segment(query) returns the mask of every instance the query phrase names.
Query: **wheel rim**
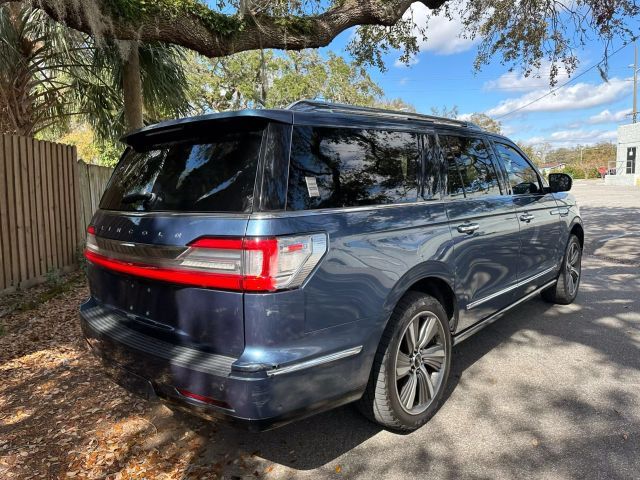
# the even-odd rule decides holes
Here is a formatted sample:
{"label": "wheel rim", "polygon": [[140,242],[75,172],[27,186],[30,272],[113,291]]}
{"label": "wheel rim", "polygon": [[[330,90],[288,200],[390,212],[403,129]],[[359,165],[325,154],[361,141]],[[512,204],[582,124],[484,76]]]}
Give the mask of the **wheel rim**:
{"label": "wheel rim", "polygon": [[417,415],[425,411],[431,403],[439,391],[444,377],[443,371],[448,353],[444,339],[444,332],[441,324],[433,312],[422,312],[413,317],[404,331],[397,349],[394,370],[396,390],[400,404],[404,411],[412,415]]}
{"label": "wheel rim", "polygon": [[576,243],[572,243],[567,254],[566,265],[566,269],[567,287],[569,295],[572,296],[576,293],[579,283],[581,272],[581,255],[580,248]]}

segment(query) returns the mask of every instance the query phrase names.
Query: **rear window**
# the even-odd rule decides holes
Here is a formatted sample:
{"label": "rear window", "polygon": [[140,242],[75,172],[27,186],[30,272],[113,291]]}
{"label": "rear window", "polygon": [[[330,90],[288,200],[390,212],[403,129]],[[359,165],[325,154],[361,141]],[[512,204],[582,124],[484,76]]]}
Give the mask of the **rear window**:
{"label": "rear window", "polygon": [[116,168],[102,199],[100,208],[108,210],[135,211],[241,212],[251,212],[258,160],[264,128],[246,131],[218,133],[194,140],[177,141],[170,144],[158,145],[140,150],[129,149]]}

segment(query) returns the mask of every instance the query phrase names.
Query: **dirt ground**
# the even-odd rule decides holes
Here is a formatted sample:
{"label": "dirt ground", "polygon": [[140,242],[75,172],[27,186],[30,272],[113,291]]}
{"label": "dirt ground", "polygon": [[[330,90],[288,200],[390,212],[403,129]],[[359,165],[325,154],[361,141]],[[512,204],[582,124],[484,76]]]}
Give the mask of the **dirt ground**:
{"label": "dirt ground", "polygon": [[[216,425],[171,412],[168,408],[137,399],[104,377],[97,363],[83,343],[77,318],[77,306],[89,295],[82,274],[71,274],[54,287],[43,286],[0,298],[0,444],[0,479],[72,478],[110,479],[239,478],[263,478],[283,474],[274,471],[274,466],[257,458],[258,452],[236,451],[233,457],[225,453],[221,444],[219,455],[211,451],[211,438],[216,432]],[[206,445],[208,459],[214,454],[214,461],[198,464],[197,460]]]}

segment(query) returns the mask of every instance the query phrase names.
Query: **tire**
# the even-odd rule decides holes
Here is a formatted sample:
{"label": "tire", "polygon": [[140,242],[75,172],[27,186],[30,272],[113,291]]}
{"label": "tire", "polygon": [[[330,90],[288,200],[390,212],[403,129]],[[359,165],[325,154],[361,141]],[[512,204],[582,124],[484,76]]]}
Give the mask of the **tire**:
{"label": "tire", "polygon": [[[424,424],[436,413],[442,401],[451,367],[451,354],[452,344],[449,324],[445,310],[435,298],[419,292],[409,291],[398,303],[384,332],[375,357],[369,381],[364,394],[358,403],[358,408],[367,418],[389,429],[405,431],[415,430]],[[412,338],[414,348],[410,350]]]}
{"label": "tire", "polygon": [[577,295],[581,278],[581,270],[582,248],[579,240],[577,236],[572,234],[569,239],[563,259],[561,270],[555,285],[542,292],[542,297],[545,301],[556,304],[567,305],[572,303],[575,299]]}

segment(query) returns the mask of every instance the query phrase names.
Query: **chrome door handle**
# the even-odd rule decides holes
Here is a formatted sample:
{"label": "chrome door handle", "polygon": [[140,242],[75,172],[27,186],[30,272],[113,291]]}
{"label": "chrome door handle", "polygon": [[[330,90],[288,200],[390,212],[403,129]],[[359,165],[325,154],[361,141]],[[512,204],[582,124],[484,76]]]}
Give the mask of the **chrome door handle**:
{"label": "chrome door handle", "polygon": [[479,229],[480,225],[475,223],[468,223],[460,225],[457,228],[458,232],[468,234],[472,234],[477,230]]}
{"label": "chrome door handle", "polygon": [[527,223],[534,219],[536,217],[533,215],[528,213],[524,213],[519,216],[520,220]]}

